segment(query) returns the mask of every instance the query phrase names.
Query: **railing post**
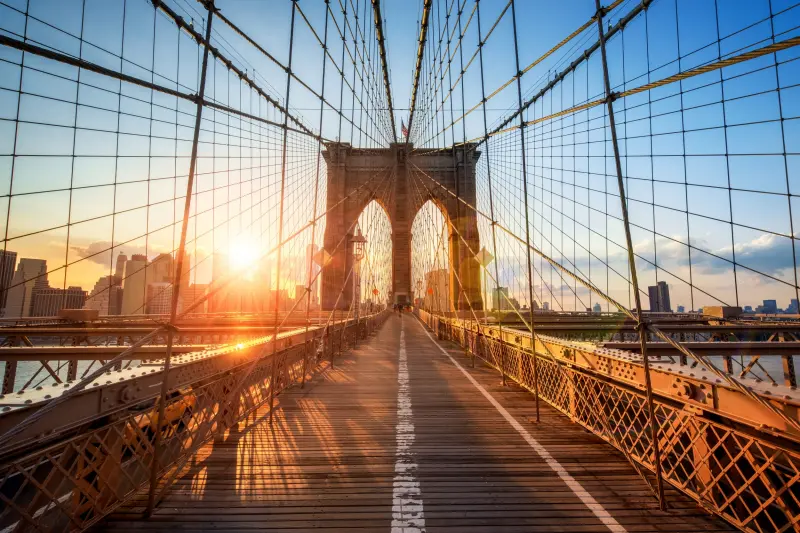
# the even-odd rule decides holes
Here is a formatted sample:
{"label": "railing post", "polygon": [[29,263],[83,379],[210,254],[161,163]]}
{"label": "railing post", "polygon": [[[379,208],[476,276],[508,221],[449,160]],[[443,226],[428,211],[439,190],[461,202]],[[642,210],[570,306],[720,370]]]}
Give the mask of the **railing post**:
{"label": "railing post", "polygon": [[646,321],[642,321],[642,308],[628,213],[615,120],[613,106],[614,95],[611,90],[607,58],[603,20],[606,11],[601,5],[599,0],[595,0],[596,10],[596,18],[602,63],[606,105],[609,119],[609,128],[611,133],[616,172],[628,254],[628,259],[635,299],[637,318],[636,328],[639,333],[645,378],[647,410],[652,440],[658,499],[661,510],[666,510],[663,485],[658,428],[655,416],[649,361],[647,350],[647,339],[648,327]]}
{"label": "railing post", "polygon": [[498,340],[500,355],[500,361],[502,378],[502,382],[503,386],[507,386],[506,367],[506,352],[504,343],[502,337]]}
{"label": "railing post", "polygon": [[215,8],[213,0],[208,0],[206,4],[208,15],[199,88],[196,98],[196,112],[192,146],[181,231],[180,241],[178,249],[170,315],[170,326],[168,330],[167,346],[163,370],[163,376],[158,404],[158,416],[154,441],[153,456],[151,467],[148,500],[145,515],[149,517],[152,513],[155,502],[156,487],[158,482],[159,461],[161,452],[162,428],[165,418],[166,397],[169,387],[169,376],[175,331],[174,324],[176,319],[180,295],[181,276],[185,257],[185,250],[197,159],[199,138],[204,101],[212,23]]}

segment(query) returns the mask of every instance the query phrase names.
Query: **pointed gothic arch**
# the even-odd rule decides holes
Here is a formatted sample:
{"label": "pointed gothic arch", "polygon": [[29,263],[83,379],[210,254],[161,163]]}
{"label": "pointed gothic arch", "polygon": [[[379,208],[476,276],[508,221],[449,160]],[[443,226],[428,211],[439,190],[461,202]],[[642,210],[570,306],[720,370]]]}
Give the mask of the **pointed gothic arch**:
{"label": "pointed gothic arch", "polygon": [[479,266],[473,255],[480,249],[476,212],[468,207],[476,203],[475,166],[480,154],[472,144],[434,151],[413,151],[410,144],[398,143],[382,150],[353,148],[347,143],[329,143],[323,153],[327,166],[327,213],[324,246],[332,256],[332,260],[323,270],[322,309],[348,309],[350,305],[349,291],[342,289],[352,264],[350,246],[337,246],[349,240],[354,223],[367,204],[374,199],[385,208],[392,225],[392,301],[396,303],[412,303],[414,291],[411,267],[411,225],[420,208],[429,200],[437,204],[448,221],[448,242],[451,270],[461,282],[449,284],[455,311],[482,310]]}

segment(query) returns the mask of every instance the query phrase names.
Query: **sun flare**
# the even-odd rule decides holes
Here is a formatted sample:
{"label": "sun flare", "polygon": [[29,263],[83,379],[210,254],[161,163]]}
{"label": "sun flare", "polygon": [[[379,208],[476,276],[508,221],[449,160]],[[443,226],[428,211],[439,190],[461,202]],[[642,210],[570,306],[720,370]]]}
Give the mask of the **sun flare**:
{"label": "sun flare", "polygon": [[259,249],[257,244],[250,239],[243,237],[233,240],[229,248],[229,256],[230,266],[237,271],[248,271],[254,267],[259,258]]}

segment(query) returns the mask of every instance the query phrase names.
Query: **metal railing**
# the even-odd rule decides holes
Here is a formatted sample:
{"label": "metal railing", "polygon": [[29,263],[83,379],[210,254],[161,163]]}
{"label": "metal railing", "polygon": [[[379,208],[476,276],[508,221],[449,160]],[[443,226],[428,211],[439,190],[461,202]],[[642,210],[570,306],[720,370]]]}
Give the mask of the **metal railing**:
{"label": "metal railing", "polygon": [[[154,458],[156,436],[160,434],[160,455],[155,497],[157,503],[186,468],[187,462],[201,447],[239,422],[246,421],[260,408],[271,403],[271,398],[290,387],[303,385],[309,375],[334,366],[336,358],[376,330],[388,315],[385,311],[359,320],[352,319],[279,337],[280,347],[273,351],[271,341],[240,348],[234,346],[205,360],[199,358],[175,361],[168,380],[174,387],[165,405],[163,420],[158,417],[158,390],[145,397],[137,395],[151,382],[161,383],[164,361],[157,362],[139,377],[130,377],[120,384],[115,378],[120,374],[110,373],[111,379],[101,386],[103,399],[120,405],[63,426],[53,434],[41,435],[36,432],[20,436],[3,450],[3,465],[0,469],[0,530],[66,531],[86,529],[141,491],[146,491]],[[97,392],[94,387],[88,387],[87,394]]]}
{"label": "metal railing", "polygon": [[[504,379],[511,379],[622,452],[637,469],[643,467],[648,475],[660,468],[664,481],[696,500],[701,506],[745,531],[768,532],[797,530],[800,517],[800,432],[708,376],[679,370],[681,364],[665,361],[651,361],[654,412],[657,428],[655,433],[649,431],[647,395],[642,379],[644,370],[640,356],[596,348],[592,345],[539,336],[534,359],[529,335],[518,332],[500,336],[498,328],[479,328],[467,321],[433,315],[421,310],[419,316],[440,338],[458,343],[471,355],[500,371]],[[785,389],[769,395],[768,386],[761,393],[796,421],[800,402],[798,396],[778,396]],[[653,433],[660,443],[660,464],[655,462]]]}

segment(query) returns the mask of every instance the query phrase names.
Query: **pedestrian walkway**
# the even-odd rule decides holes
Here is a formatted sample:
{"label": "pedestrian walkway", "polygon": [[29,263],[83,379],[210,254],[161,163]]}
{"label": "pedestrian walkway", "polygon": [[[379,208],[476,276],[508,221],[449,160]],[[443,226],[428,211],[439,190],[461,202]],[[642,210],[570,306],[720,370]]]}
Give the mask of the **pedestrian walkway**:
{"label": "pedestrian walkway", "polygon": [[437,343],[411,314],[390,317],[380,331],[301,389],[293,388],[280,396],[271,427],[267,407],[222,440],[206,445],[149,519],[140,518],[147,495],[141,496],[109,518],[102,527],[116,531],[233,531],[237,530],[450,532],[568,532],[730,531],[728,524],[710,516],[675,490],[667,489],[670,510],[662,512],[647,487],[620,453],[542,402],[540,423],[535,424],[533,395],[515,386],[503,386],[499,373],[486,367],[470,368],[470,362],[456,346]]}

